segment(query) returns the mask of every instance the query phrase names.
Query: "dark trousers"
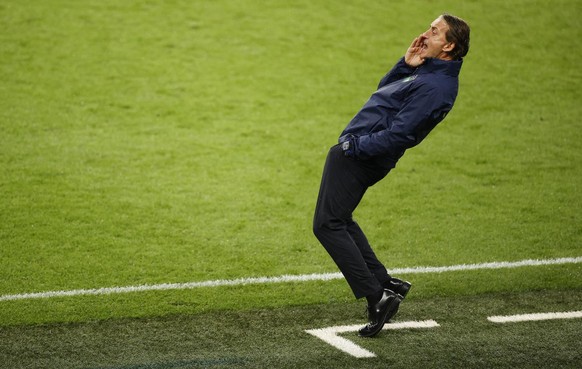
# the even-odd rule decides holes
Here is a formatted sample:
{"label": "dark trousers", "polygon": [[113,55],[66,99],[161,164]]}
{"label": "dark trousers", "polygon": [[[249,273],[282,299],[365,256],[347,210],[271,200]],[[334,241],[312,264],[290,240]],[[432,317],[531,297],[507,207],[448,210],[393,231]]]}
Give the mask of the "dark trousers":
{"label": "dark trousers", "polygon": [[384,266],[377,258],[362,230],[352,218],[352,214],[360,202],[367,189],[387,175],[394,165],[373,161],[360,161],[344,156],[339,144],[331,148],[328,154],[324,169],[314,217],[313,228],[314,234],[330,255],[341,271],[357,299],[380,291],[384,283],[390,278]]}

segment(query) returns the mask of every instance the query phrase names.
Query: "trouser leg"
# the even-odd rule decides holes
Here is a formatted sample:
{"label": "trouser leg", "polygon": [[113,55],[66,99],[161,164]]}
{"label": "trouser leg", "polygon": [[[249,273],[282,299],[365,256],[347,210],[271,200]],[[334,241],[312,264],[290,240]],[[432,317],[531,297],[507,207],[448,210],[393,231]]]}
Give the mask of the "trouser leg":
{"label": "trouser leg", "polygon": [[375,167],[365,162],[361,162],[345,157],[339,146],[334,146],[329,151],[324,170],[313,223],[314,233],[344,275],[356,298],[360,298],[375,293],[382,288],[381,284],[387,277],[381,273],[379,269],[385,269],[372,250],[365,236],[359,227],[352,219],[352,214],[368,188],[385,176],[389,170]]}
{"label": "trouser leg", "polygon": [[379,283],[383,285],[391,278],[385,267],[378,259],[370,245],[365,235],[359,226],[355,221],[351,220],[348,224],[347,230],[354,241],[363,257],[366,264],[371,273],[375,276]]}

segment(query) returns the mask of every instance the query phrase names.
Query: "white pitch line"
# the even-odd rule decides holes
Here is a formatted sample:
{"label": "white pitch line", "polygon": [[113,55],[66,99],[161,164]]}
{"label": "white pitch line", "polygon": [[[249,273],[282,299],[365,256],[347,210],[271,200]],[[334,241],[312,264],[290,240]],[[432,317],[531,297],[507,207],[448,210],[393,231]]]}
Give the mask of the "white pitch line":
{"label": "white pitch line", "polygon": [[[84,289],[38,292],[0,295],[0,302],[6,301],[50,298],[59,297],[93,295],[101,295],[164,290],[181,290],[208,287],[235,286],[246,285],[317,281],[327,281],[343,278],[342,273],[321,273],[301,275],[285,275],[273,277],[260,277],[242,278],[230,280],[216,280],[196,282],[176,283],[167,283],[151,285],[144,285],[117,287],[107,287],[92,289]],[[418,267],[391,269],[389,274],[412,274],[435,273],[489,269],[502,269],[537,266],[582,263],[582,257],[568,257],[564,258],[535,260],[530,259],[514,262],[496,262],[476,264],[466,264],[436,267]]]}
{"label": "white pitch line", "polygon": [[[322,340],[332,346],[357,358],[370,358],[377,356],[372,352],[363,348],[346,338],[339,336],[339,334],[349,332],[357,332],[363,325],[356,325],[338,326],[316,329],[306,330],[306,332]],[[439,324],[433,320],[428,320],[424,321],[413,321],[385,324],[382,330],[414,329],[421,328],[430,328],[439,327]]]}
{"label": "white pitch line", "polygon": [[570,312],[562,312],[542,313],[524,314],[505,316],[493,316],[486,318],[490,321],[496,323],[509,323],[531,321],[539,321],[559,319],[565,319],[582,318],[582,311],[574,311]]}

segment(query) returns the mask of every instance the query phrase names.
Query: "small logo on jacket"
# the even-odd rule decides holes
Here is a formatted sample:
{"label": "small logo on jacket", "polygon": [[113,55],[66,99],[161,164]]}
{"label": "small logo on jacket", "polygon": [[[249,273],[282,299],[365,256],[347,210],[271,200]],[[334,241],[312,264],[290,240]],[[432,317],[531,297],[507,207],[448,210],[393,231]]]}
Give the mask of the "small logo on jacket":
{"label": "small logo on jacket", "polygon": [[411,81],[417,78],[417,75],[413,75],[411,76],[410,76],[406,78],[403,79],[402,82],[403,83]]}

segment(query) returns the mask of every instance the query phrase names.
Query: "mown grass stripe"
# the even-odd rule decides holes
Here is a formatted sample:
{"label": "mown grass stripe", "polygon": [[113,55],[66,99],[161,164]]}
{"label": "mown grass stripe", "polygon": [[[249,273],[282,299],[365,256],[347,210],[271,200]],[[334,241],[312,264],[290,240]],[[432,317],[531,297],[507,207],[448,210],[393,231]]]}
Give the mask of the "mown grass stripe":
{"label": "mown grass stripe", "polygon": [[[179,290],[209,287],[236,286],[258,284],[270,284],[295,282],[326,281],[344,278],[340,272],[336,273],[319,273],[300,275],[286,275],[271,277],[255,277],[226,280],[217,280],[181,283],[165,283],[161,284],[114,287],[106,287],[94,289],[83,289],[39,292],[1,295],[0,301],[6,301],[63,297],[90,295],[102,295],[165,290]],[[535,260],[531,259],[514,262],[495,262],[476,264],[466,264],[437,267],[413,267],[389,270],[391,274],[411,274],[436,273],[490,269],[502,269],[532,266],[557,265],[562,264],[582,263],[582,257],[567,257],[564,258]]]}
{"label": "mown grass stripe", "polygon": [[244,364],[244,361],[240,359],[219,358],[217,359],[206,359],[184,360],[169,362],[149,363],[118,366],[113,366],[89,368],[90,369],[167,369],[190,368],[207,368],[215,366],[219,366],[221,367],[233,364],[238,366],[238,364]]}

